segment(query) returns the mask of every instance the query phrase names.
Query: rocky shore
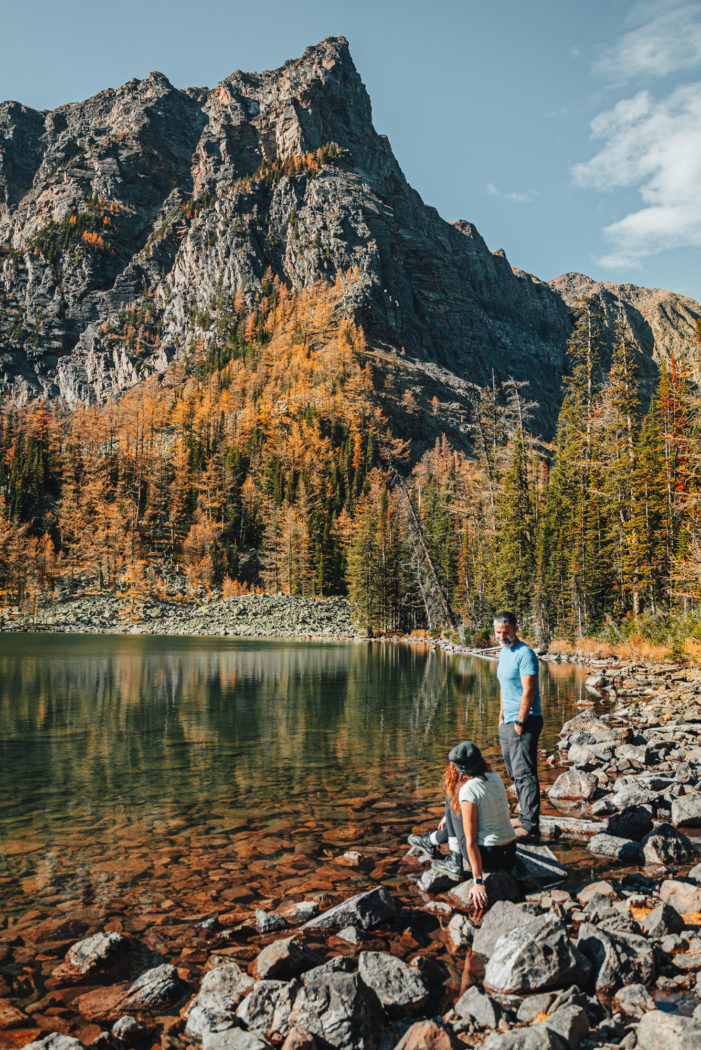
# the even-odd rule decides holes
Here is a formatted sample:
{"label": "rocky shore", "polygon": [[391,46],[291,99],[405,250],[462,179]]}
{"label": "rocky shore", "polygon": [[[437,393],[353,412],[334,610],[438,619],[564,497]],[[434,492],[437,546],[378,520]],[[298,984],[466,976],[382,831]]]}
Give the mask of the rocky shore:
{"label": "rocky shore", "polygon": [[[201,1047],[205,1050],[256,1050],[280,1045],[286,1050],[413,1050],[483,1045],[490,1050],[593,1050],[598,1047],[685,1050],[701,1047],[701,864],[696,864],[696,835],[701,834],[701,673],[669,665],[659,669],[618,662],[598,671],[588,681],[593,704],[563,726],[558,752],[548,759],[554,767],[567,764],[547,790],[543,832],[551,844],[521,846],[513,877],[500,872],[487,877],[488,910],[478,915],[468,902],[469,882],[453,884],[412,848],[395,864],[376,865],[370,887],[344,900],[330,893],[244,905],[234,917],[218,911],[201,918],[192,944],[172,958],[150,947],[147,931],[142,938],[113,929],[86,930],[81,940],[37,939],[30,931],[0,932],[0,976],[5,997],[0,1003],[0,1046],[76,1050],[81,1047]],[[598,875],[578,886],[565,881],[557,856],[559,845],[574,834],[587,844]],[[358,844],[337,861],[363,867],[363,846]]]}
{"label": "rocky shore", "polygon": [[307,598],[282,594],[253,594],[199,601],[171,597],[165,598],[150,596],[145,601],[133,602],[125,595],[107,591],[84,591],[74,594],[66,593],[56,600],[46,595],[32,612],[15,608],[0,609],[0,631],[45,631],[71,633],[109,633],[262,637],[352,638],[359,636],[351,621],[351,606],[345,598]]}

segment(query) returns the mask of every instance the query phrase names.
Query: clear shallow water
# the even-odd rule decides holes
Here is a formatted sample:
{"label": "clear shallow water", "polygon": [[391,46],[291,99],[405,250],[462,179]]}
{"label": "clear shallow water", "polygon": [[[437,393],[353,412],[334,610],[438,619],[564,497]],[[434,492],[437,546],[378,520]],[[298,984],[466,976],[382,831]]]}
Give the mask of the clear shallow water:
{"label": "clear shallow water", "polygon": [[[440,813],[438,783],[448,749],[459,739],[473,737],[502,771],[497,742],[498,695],[494,664],[407,646],[168,637],[25,635],[0,635],[0,929],[52,914],[58,908],[67,916],[149,915],[158,907],[207,914],[252,897],[268,904],[313,892],[331,892],[342,882],[395,874],[407,831]],[[570,667],[543,667],[540,676],[547,718],[543,745],[550,750],[581,694],[583,675]],[[372,870],[323,874],[324,866],[350,847],[390,860]]]}

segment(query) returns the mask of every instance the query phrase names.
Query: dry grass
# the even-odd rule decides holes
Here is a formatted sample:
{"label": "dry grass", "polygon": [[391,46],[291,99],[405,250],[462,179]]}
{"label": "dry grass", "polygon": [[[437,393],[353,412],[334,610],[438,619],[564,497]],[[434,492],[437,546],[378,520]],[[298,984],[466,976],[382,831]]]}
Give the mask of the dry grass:
{"label": "dry grass", "polygon": [[[663,663],[670,660],[669,645],[657,644],[651,642],[640,635],[634,634],[628,639],[628,645],[624,642],[613,644],[593,638],[582,638],[573,643],[565,639],[554,639],[547,648],[551,653],[595,659],[608,659],[618,657],[624,660],[638,659],[651,663]],[[694,640],[687,640],[684,646],[684,654],[689,663],[701,665],[701,643]]]}

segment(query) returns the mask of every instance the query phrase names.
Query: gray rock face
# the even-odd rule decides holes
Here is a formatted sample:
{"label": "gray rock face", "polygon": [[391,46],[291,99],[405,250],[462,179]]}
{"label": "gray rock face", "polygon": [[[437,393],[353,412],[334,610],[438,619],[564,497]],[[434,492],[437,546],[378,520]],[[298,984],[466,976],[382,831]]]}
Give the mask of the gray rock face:
{"label": "gray rock face", "polygon": [[586,1011],[582,1006],[573,1004],[562,1006],[554,1011],[544,1022],[547,1028],[561,1036],[565,1041],[567,1045],[573,1048],[577,1047],[580,1043],[589,1033],[589,1021]]}
{"label": "gray rock face", "polygon": [[233,963],[213,969],[204,975],[198,994],[189,1007],[186,1032],[191,1036],[203,1038],[205,1032],[220,1031],[237,1025],[235,1014],[236,1008],[241,999],[250,991],[254,984],[254,979],[241,970],[237,964]]}
{"label": "gray rock face", "polygon": [[374,991],[389,1016],[400,1016],[408,1012],[415,1012],[428,1000],[429,990],[418,971],[403,961],[384,952],[363,951],[358,958],[358,973],[363,982]]}
{"label": "gray rock face", "polygon": [[524,994],[579,983],[586,977],[589,968],[587,962],[571,944],[564,921],[552,915],[543,915],[533,919],[499,939],[485,969],[485,986],[495,992],[505,994]]}
{"label": "gray rock face", "polygon": [[678,911],[669,904],[662,903],[642,918],[642,924],[647,933],[653,937],[660,938],[672,934],[678,934],[684,927],[684,921]]}
{"label": "gray rock face", "polygon": [[258,1032],[251,1032],[240,1029],[231,1029],[226,1031],[205,1034],[202,1045],[202,1050],[270,1050],[272,1044]]}
{"label": "gray rock face", "polygon": [[568,1045],[559,1034],[542,1023],[527,1028],[519,1029],[500,1035],[493,1035],[484,1042],[483,1047],[487,1050],[568,1050]]}
{"label": "gray rock face", "polygon": [[349,974],[338,972],[320,976],[306,982],[296,999],[289,1021],[290,1025],[303,1029],[324,1040],[339,1050],[377,1050],[384,1017],[381,1005],[374,991],[366,986],[358,974]]}
{"label": "gray rock face", "polygon": [[682,916],[691,913],[701,911],[701,885],[695,882],[681,879],[670,879],[663,882],[661,886],[659,895],[662,900],[674,908]]}
{"label": "gray rock face", "polygon": [[617,992],[614,998],[614,1003],[621,1012],[631,1018],[640,1019],[648,1012],[655,1009],[654,1000],[643,984],[632,984],[623,987]]}
{"label": "gray rock face", "polygon": [[[0,333],[0,393],[16,398],[60,398],[69,404],[112,396],[166,366],[192,336],[210,346],[214,337],[207,315],[244,289],[249,304],[260,294],[266,270],[290,288],[306,287],[358,266],[358,276],[342,289],[342,311],[363,326],[380,372],[393,370],[399,386],[413,389],[424,426],[432,421],[420,406],[438,395],[451,436],[459,443],[466,402],[465,376],[483,385],[508,359],[510,376],[532,382],[543,429],[552,429],[559,400],[575,274],[550,286],[510,266],[503,253],[491,253],[471,222],[446,223],[408,186],[386,139],[372,128],[370,101],[343,39],[332,37],[271,73],[234,73],[213,89],[177,89],[160,73],[44,114],[11,102],[0,105],[0,295],[10,306]],[[613,326],[619,301],[635,324],[643,385],[652,386],[655,360],[667,357],[677,342],[692,346],[697,304],[670,293],[649,293],[626,286],[597,286]],[[339,150],[311,170],[298,159],[335,142]],[[139,344],[127,332],[127,314],[144,322]],[[393,360],[386,348],[402,349],[402,360]]]}

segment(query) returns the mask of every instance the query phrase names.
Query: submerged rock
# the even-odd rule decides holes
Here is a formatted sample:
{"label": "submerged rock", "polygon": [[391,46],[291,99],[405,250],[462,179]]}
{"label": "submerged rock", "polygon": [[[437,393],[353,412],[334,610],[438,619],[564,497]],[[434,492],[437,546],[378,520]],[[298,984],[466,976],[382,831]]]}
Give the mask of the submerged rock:
{"label": "submerged rock", "polygon": [[305,925],[304,929],[323,928],[341,928],[351,925],[369,929],[389,919],[394,913],[394,906],[390,894],[384,886],[379,886],[353,897],[309,920]]}

